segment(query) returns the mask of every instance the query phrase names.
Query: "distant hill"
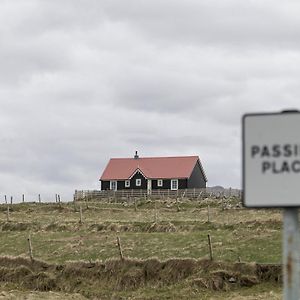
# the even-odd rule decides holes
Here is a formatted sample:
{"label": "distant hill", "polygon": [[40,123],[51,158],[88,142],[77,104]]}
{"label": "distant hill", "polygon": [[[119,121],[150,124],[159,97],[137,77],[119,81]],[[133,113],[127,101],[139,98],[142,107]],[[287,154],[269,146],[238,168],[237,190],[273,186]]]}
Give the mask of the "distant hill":
{"label": "distant hill", "polygon": [[211,187],[207,187],[210,189],[217,192],[222,192],[226,189],[224,187],[220,186],[215,186]]}
{"label": "distant hill", "polygon": [[240,189],[230,188],[225,188],[221,186],[213,186],[211,187],[207,187],[207,190],[214,193],[223,193],[228,196],[228,195],[235,196],[239,196],[241,192],[241,190]]}

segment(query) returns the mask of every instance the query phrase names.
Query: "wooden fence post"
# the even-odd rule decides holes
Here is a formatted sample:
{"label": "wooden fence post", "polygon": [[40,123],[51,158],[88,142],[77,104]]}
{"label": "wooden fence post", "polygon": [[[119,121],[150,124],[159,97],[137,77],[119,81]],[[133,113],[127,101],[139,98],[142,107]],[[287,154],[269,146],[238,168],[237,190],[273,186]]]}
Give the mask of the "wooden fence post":
{"label": "wooden fence post", "polygon": [[213,255],[212,246],[210,234],[208,234],[208,243],[209,249],[210,259],[212,262],[213,258]]}
{"label": "wooden fence post", "polygon": [[32,249],[31,236],[29,235],[27,240],[28,240],[29,255],[29,256],[31,260],[32,263],[34,259],[33,258],[33,253]]}
{"label": "wooden fence post", "polygon": [[61,198],[59,194],[58,195],[58,199],[59,207],[61,207]]}
{"label": "wooden fence post", "polygon": [[76,202],[74,200],[73,204],[74,208],[74,212],[76,212],[77,211],[76,206]]}
{"label": "wooden fence post", "polygon": [[225,215],[225,211],[226,210],[222,209],[222,217],[223,225],[227,224],[226,223]]}
{"label": "wooden fence post", "polygon": [[5,195],[4,194],[5,204],[7,204],[7,196]]}
{"label": "wooden fence post", "polygon": [[200,200],[201,194],[202,196],[202,191],[200,189],[198,196],[197,195],[197,200]]}
{"label": "wooden fence post", "polygon": [[122,247],[121,242],[119,236],[117,236],[117,243],[120,257],[121,261],[124,261],[124,259]]}
{"label": "wooden fence post", "polygon": [[83,222],[83,216],[82,211],[82,207],[80,204],[80,219],[79,223],[82,224]]}
{"label": "wooden fence post", "polygon": [[22,194],[22,201],[24,204],[25,200],[25,196],[26,195]]}
{"label": "wooden fence post", "polygon": [[157,208],[156,200],[154,200],[154,208],[155,212],[154,217],[154,222],[156,223],[158,221],[158,217]]}
{"label": "wooden fence post", "polygon": [[137,211],[137,202],[135,196],[134,198],[134,209],[136,213]]}
{"label": "wooden fence post", "polygon": [[176,200],[177,212],[181,211],[180,210],[180,209],[178,201],[178,197],[176,197]]}
{"label": "wooden fence post", "polygon": [[210,223],[210,207],[208,204],[207,209],[207,222]]}
{"label": "wooden fence post", "polygon": [[11,206],[13,203],[13,196],[11,196],[10,198]]}
{"label": "wooden fence post", "polygon": [[41,196],[42,195],[38,194],[38,200],[40,204],[41,202]]}
{"label": "wooden fence post", "polygon": [[7,222],[9,222],[10,221],[9,216],[10,212],[9,209],[9,205],[7,205],[7,213],[6,211]]}

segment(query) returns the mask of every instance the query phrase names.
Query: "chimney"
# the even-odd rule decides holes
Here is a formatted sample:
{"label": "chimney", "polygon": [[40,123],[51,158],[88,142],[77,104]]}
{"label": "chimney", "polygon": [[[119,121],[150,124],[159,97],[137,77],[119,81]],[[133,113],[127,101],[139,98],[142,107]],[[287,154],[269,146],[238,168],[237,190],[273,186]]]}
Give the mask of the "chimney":
{"label": "chimney", "polygon": [[139,158],[138,153],[139,152],[135,151],[134,159],[138,159]]}

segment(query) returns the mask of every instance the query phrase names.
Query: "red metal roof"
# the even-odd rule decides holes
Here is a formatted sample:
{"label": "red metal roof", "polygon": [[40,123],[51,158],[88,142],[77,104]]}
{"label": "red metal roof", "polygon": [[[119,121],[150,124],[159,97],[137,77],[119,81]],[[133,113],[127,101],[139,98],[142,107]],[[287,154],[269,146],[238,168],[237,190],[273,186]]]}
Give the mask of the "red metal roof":
{"label": "red metal roof", "polygon": [[132,158],[112,158],[109,162],[104,171],[100,179],[101,180],[123,180],[128,179],[139,169],[143,174],[146,178],[153,179],[163,179],[174,178],[178,179],[183,178],[189,178],[198,160],[204,175],[205,176],[204,172],[202,168],[201,163],[198,156],[182,156],[180,157],[145,157],[136,159]]}

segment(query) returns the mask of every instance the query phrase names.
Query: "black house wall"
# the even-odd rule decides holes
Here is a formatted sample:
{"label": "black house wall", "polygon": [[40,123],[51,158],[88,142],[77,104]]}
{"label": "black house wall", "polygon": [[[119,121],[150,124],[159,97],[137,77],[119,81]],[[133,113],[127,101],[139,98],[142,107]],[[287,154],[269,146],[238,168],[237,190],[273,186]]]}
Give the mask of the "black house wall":
{"label": "black house wall", "polygon": [[[110,181],[101,181],[101,190],[110,190]],[[117,180],[117,190],[127,189],[125,187],[125,181],[121,181]]]}
{"label": "black house wall", "polygon": [[[147,188],[147,179],[144,178],[144,176],[138,173],[134,175],[134,176],[130,181],[130,185],[129,187],[125,187],[125,180],[118,180],[117,183],[117,190],[123,190],[138,189],[142,189],[146,190]],[[162,189],[171,189],[171,180],[169,179],[163,179],[163,186],[159,187],[157,185],[158,180],[152,180],[152,188],[153,190]],[[188,180],[186,179],[178,179],[178,189],[186,189]],[[101,190],[109,190],[110,188],[110,181],[101,181]],[[141,186],[136,186],[136,179],[141,179]]]}
{"label": "black house wall", "polygon": [[[125,187],[125,180],[116,180],[117,182],[117,190],[142,189],[147,189],[147,181],[142,174],[137,172],[131,179],[130,181],[130,185],[129,187]],[[110,190],[110,181],[101,181],[101,190]],[[136,183],[136,179],[141,179],[141,186],[137,186]]]}
{"label": "black house wall", "polygon": [[110,181],[105,181],[101,180],[101,190],[109,190],[110,188]]}
{"label": "black house wall", "polygon": [[199,162],[197,162],[189,179],[188,180],[187,188],[205,188],[206,186],[206,182],[205,177],[200,166]]}
{"label": "black house wall", "polygon": [[[152,179],[152,188],[153,190],[162,189],[171,189],[171,179],[163,179],[163,186],[157,186],[158,180],[154,179],[153,181]],[[187,187],[187,179],[178,179],[178,189],[186,189]]]}

